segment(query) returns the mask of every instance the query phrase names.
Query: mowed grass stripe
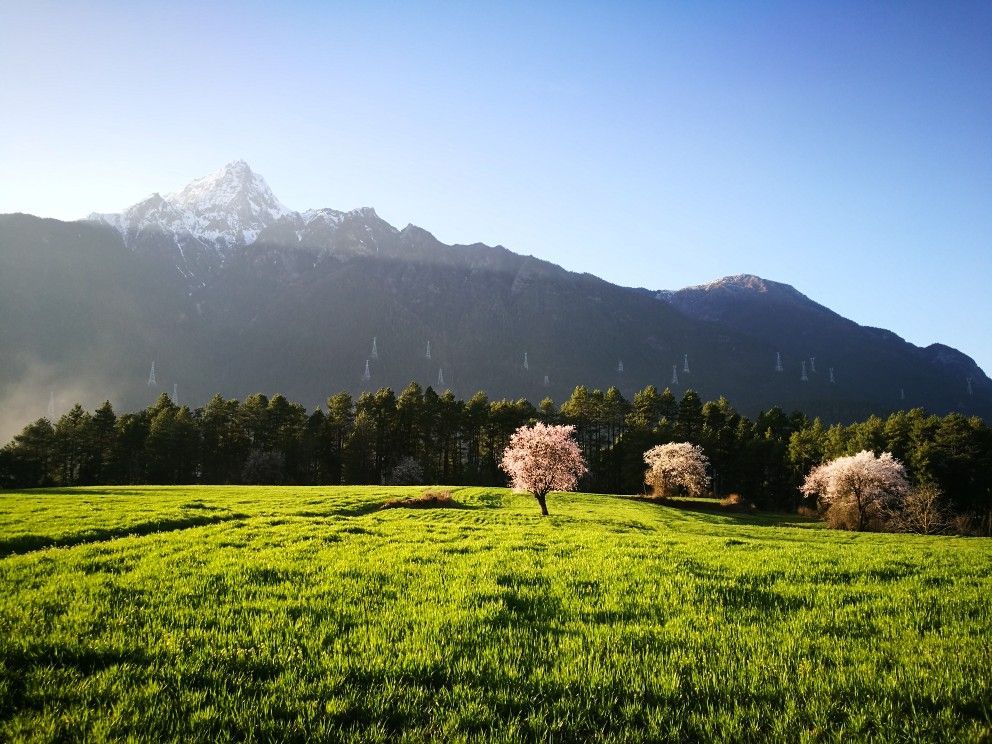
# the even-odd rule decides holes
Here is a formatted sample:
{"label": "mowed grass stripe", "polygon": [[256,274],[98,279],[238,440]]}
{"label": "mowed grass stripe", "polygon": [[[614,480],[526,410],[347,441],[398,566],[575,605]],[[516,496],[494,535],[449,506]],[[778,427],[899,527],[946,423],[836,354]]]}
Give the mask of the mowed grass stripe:
{"label": "mowed grass stripe", "polygon": [[0,564],[0,740],[72,739],[420,741],[726,741],[795,740],[980,741],[992,737],[991,544],[990,540],[837,533],[781,518],[755,518],[691,512],[615,497],[580,494],[551,496],[551,518],[541,519],[534,499],[497,489],[452,488],[460,509],[378,510],[379,504],[420,488],[173,488],[10,493],[0,496],[0,542],[28,534],[55,540],[201,515],[238,515],[238,519],[5,556]]}

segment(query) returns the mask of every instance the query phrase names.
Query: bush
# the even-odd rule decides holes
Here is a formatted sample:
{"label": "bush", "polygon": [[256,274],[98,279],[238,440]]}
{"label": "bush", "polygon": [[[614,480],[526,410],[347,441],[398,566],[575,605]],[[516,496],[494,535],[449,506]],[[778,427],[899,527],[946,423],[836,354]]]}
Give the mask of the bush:
{"label": "bush", "polygon": [[455,507],[459,504],[454,501],[450,490],[431,489],[427,489],[420,496],[414,497],[407,497],[387,501],[382,505],[381,509],[400,508],[420,508],[443,507]]}
{"label": "bush", "polygon": [[947,507],[941,491],[934,485],[924,485],[910,491],[897,509],[893,509],[889,514],[889,525],[892,530],[902,532],[909,532],[926,535],[941,534],[950,530],[956,518]]}
{"label": "bush", "polygon": [[888,524],[887,513],[878,505],[870,505],[867,509],[861,510],[856,503],[848,501],[839,501],[828,505],[823,515],[824,520],[830,529],[839,529],[853,531],[870,531],[877,532],[888,531]]}
{"label": "bush", "polygon": [[965,536],[976,536],[981,533],[974,515],[968,514],[957,514],[951,516],[948,522],[948,531],[956,535]]}
{"label": "bush", "polygon": [[824,521],[830,529],[856,530],[858,523],[858,511],[855,505],[845,502],[837,502],[829,506],[823,514]]}
{"label": "bush", "polygon": [[407,456],[403,458],[393,467],[387,480],[388,485],[418,485],[423,483],[424,474],[421,465],[412,457]]}
{"label": "bush", "polygon": [[745,512],[757,509],[754,504],[746,501],[739,493],[730,493],[719,502],[721,507],[729,511]]}

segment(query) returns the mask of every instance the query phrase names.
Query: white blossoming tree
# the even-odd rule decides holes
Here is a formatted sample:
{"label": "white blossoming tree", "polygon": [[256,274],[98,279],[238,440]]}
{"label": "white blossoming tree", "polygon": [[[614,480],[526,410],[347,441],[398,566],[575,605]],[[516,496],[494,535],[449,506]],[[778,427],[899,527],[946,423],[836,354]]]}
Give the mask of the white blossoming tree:
{"label": "white blossoming tree", "polygon": [[652,487],[654,493],[663,498],[673,495],[678,489],[682,489],[691,496],[700,496],[705,492],[711,482],[707,470],[709,462],[701,446],[686,442],[658,445],[644,453],[644,460],[648,467],[645,476],[645,482]]}
{"label": "white blossoming tree", "polygon": [[813,468],[807,476],[801,490],[806,496],[816,496],[829,508],[839,507],[851,509],[855,515],[854,529],[860,531],[865,529],[872,515],[897,506],[904,500],[910,488],[903,465],[888,452],[878,456],[869,451],[862,451],[852,456],[841,457]]}
{"label": "white blossoming tree", "polygon": [[576,489],[580,477],[588,471],[578,445],[573,437],[574,427],[563,425],[546,425],[539,422],[532,427],[520,426],[513,435],[502,457],[501,468],[511,477],[511,485],[515,490],[531,492],[538,501],[543,516],[548,516],[546,497],[552,491],[572,491]]}

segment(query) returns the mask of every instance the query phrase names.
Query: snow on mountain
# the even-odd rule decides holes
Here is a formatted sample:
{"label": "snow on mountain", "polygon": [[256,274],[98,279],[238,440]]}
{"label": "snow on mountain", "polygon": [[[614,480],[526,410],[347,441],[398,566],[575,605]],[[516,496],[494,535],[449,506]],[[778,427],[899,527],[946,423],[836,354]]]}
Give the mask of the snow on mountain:
{"label": "snow on mountain", "polygon": [[191,237],[221,250],[236,245],[251,245],[262,230],[284,217],[302,220],[299,214],[285,207],[274,195],[262,177],[252,171],[246,162],[239,160],[227,164],[220,170],[191,182],[180,191],[163,196],[157,193],[119,214],[92,214],[89,219],[103,222],[117,228],[128,246],[143,231],[153,227],[174,235],[177,241]]}

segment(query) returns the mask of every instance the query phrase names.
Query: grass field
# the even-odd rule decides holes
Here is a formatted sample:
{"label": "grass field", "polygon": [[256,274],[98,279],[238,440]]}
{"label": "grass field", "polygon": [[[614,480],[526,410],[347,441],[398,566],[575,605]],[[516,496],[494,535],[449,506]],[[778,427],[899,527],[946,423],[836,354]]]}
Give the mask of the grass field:
{"label": "grass field", "polygon": [[377,510],[383,501],[420,488],[90,488],[0,495],[0,741],[138,739],[189,741],[259,740],[450,741],[987,741],[992,739],[992,540],[841,533],[782,518],[692,512],[610,496],[552,495],[549,519],[541,519],[534,499],[496,489],[452,489],[459,508]]}

